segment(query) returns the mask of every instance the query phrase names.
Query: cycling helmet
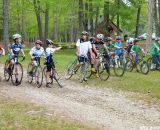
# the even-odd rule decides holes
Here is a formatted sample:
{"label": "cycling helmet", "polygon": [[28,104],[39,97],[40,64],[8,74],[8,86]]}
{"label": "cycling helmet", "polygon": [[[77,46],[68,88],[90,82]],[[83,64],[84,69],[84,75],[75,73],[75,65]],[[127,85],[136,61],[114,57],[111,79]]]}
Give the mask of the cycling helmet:
{"label": "cycling helmet", "polygon": [[46,42],[47,46],[48,44],[53,45],[54,43],[51,39],[47,39]]}
{"label": "cycling helmet", "polygon": [[156,37],[155,40],[155,41],[159,41],[160,39],[160,37]]}
{"label": "cycling helmet", "polygon": [[136,40],[137,40],[139,39],[129,38],[128,43],[132,43]]}
{"label": "cycling helmet", "polygon": [[21,38],[21,35],[19,34],[14,34],[13,36],[13,40],[20,38]]}
{"label": "cycling helmet", "polygon": [[38,44],[42,46],[43,44],[44,43],[40,40],[38,40],[34,43],[37,44]]}
{"label": "cycling helmet", "polygon": [[104,35],[102,34],[97,34],[96,38],[103,40],[104,39]]}
{"label": "cycling helmet", "polygon": [[122,39],[121,36],[116,36],[116,40],[121,40]]}
{"label": "cycling helmet", "polygon": [[90,34],[86,31],[84,31],[80,34],[84,35],[88,35]]}

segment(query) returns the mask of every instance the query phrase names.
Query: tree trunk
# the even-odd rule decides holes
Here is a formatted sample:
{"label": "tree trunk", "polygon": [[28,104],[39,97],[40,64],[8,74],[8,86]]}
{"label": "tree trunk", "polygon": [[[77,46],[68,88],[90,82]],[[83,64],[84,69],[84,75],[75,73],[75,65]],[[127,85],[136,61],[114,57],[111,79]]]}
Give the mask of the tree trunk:
{"label": "tree trunk", "polygon": [[43,37],[42,24],[40,13],[40,4],[39,6],[40,1],[38,0],[34,0],[34,7],[36,15],[38,26],[39,39],[43,41]]}
{"label": "tree trunk", "polygon": [[84,21],[84,13],[83,8],[84,10],[84,5],[83,0],[79,0],[79,19],[78,17],[79,21],[79,28],[80,34],[84,29],[83,23]]}
{"label": "tree trunk", "polygon": [[104,20],[106,20],[106,32],[109,37],[109,19],[110,21],[109,16],[109,0],[105,0],[104,7]]}
{"label": "tree trunk", "polygon": [[148,22],[147,26],[148,24],[147,33],[148,37],[147,35],[147,41],[146,48],[147,52],[149,52],[151,48],[152,42],[152,38],[153,24],[154,9],[154,6],[155,0],[149,0],[148,3]]}
{"label": "tree trunk", "polygon": [[95,30],[97,30],[98,23],[99,11],[99,6],[97,6],[96,9],[96,15],[95,26]]}
{"label": "tree trunk", "polygon": [[89,27],[92,37],[94,33],[93,20],[93,7],[92,2],[94,1],[90,0],[89,1],[89,10],[90,18],[89,16],[90,29]]}
{"label": "tree trunk", "polygon": [[56,14],[54,20],[54,38],[57,42],[58,40],[59,29],[58,25],[59,27],[58,23],[58,19]]}
{"label": "tree trunk", "polygon": [[137,11],[137,15],[136,26],[135,38],[137,38],[139,33],[139,23],[141,10],[141,6],[140,4]]}
{"label": "tree trunk", "polygon": [[[119,11],[118,9],[117,16],[117,23],[118,31],[120,27],[120,20]],[[117,9],[121,8],[120,7],[120,0],[117,0]],[[118,33],[119,36],[119,30],[117,33]]]}
{"label": "tree trunk", "polygon": [[25,16],[26,12],[25,14],[25,9],[23,7],[25,6],[24,1],[25,0],[22,0],[22,7],[23,5],[22,10],[22,33],[23,39],[25,42],[27,38],[26,29],[26,21]]}
{"label": "tree trunk", "polygon": [[84,26],[84,30],[88,30],[88,0],[86,0],[85,5],[85,19]]}
{"label": "tree trunk", "polygon": [[3,42],[6,52],[8,52],[9,37],[9,16],[8,12],[9,0],[3,0]]}
{"label": "tree trunk", "polygon": [[49,6],[47,2],[46,3],[45,17],[45,41],[48,37],[48,30],[49,16]]}

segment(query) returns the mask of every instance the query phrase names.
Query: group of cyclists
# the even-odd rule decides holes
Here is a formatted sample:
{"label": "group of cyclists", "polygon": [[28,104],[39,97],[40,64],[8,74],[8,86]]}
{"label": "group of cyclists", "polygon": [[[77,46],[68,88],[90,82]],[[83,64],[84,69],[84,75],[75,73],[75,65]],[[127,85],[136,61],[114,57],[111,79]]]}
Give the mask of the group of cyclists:
{"label": "group of cyclists", "polygon": [[[86,31],[81,32],[81,36],[78,40],[76,44],[76,54],[78,59],[78,63],[74,68],[72,72],[74,75],[78,69],[79,69],[89,58],[91,67],[91,72],[97,73],[98,71],[99,62],[100,58],[99,58],[103,53],[103,57],[108,64],[106,64],[105,68],[108,72],[109,71],[109,67],[111,67],[110,60],[111,54],[115,53],[114,54],[115,59],[115,63],[117,66],[117,59],[125,54],[129,56],[134,62],[135,65],[139,58],[139,54],[141,53],[145,54],[145,52],[143,48],[139,45],[139,41],[140,40],[131,38],[127,35],[124,36],[124,39],[125,45],[122,44],[122,40],[123,40],[121,36],[116,36],[114,41],[111,37],[106,37],[105,38],[103,34],[97,34],[96,37],[89,37],[89,33]],[[29,75],[34,75],[33,71],[34,69],[37,65],[37,60],[40,65],[40,58],[43,57],[45,58],[45,64],[47,65],[46,74],[46,87],[50,87],[49,79],[51,71],[52,66],[56,67],[55,66],[53,56],[54,52],[59,50],[62,48],[60,47],[55,48],[54,46],[54,42],[48,38],[45,42],[47,46],[45,50],[43,47],[43,42],[40,40],[35,41],[35,43],[34,47],[30,50],[29,54],[31,58],[32,64],[32,68],[29,73]],[[13,42],[9,47],[10,52],[9,53],[9,63],[7,67],[7,72],[10,74],[12,70],[11,66],[16,63],[15,62],[15,57],[19,57],[20,51],[25,59],[25,54],[22,45],[22,36],[19,34],[14,34],[13,37]],[[160,38],[158,37],[157,37],[153,46],[151,50],[151,54],[153,58],[153,61],[156,65],[160,63]],[[0,47],[0,55],[5,55],[5,51],[3,47],[1,45]],[[19,81],[17,77],[15,83],[18,83]],[[87,81],[87,78],[83,79]],[[97,76],[98,78],[98,73]],[[38,85],[38,80],[37,83]]]}
{"label": "group of cyclists", "polygon": [[[81,35],[82,35],[81,38],[79,38],[76,44],[76,47],[77,49],[76,53],[78,57],[79,64],[75,67],[74,66],[73,75],[77,70],[78,68],[84,64],[87,60],[88,59],[90,59],[91,69],[91,71],[97,73],[97,78],[98,76],[98,68],[100,61],[100,56],[103,55],[103,57],[108,64],[106,64],[105,69],[108,70],[113,64],[109,63],[111,62],[110,59],[112,54],[114,54],[115,62],[115,66],[118,66],[118,61],[117,63],[118,58],[122,57],[126,55],[132,60],[133,64],[133,66],[136,65],[140,56],[140,54],[145,55],[147,54],[144,50],[142,46],[139,44],[139,40],[137,39],[131,38],[127,35],[124,35],[124,42],[126,43],[122,44],[122,42],[123,40],[121,36],[117,36],[115,37],[115,41],[110,37],[105,38],[103,34],[97,34],[96,37],[90,37],[89,39],[89,35],[87,31],[83,31]],[[153,59],[153,63],[160,65],[160,37],[155,38],[155,42],[151,50],[151,56]],[[83,80],[87,80],[86,78]]]}

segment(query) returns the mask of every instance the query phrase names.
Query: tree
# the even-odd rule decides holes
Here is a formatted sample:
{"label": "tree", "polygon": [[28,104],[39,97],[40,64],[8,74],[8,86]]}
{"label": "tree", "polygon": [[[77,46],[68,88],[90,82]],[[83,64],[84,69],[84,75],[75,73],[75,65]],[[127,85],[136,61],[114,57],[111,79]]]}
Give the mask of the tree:
{"label": "tree", "polygon": [[9,0],[3,0],[3,42],[5,46],[5,50],[7,51],[8,50],[9,38],[9,16],[8,12]]}
{"label": "tree", "polygon": [[149,53],[151,46],[152,42],[152,38],[153,26],[153,22],[154,10],[155,0],[149,0],[148,3],[148,22],[147,26],[148,24],[147,32],[148,38],[147,36],[147,41],[146,48]]}

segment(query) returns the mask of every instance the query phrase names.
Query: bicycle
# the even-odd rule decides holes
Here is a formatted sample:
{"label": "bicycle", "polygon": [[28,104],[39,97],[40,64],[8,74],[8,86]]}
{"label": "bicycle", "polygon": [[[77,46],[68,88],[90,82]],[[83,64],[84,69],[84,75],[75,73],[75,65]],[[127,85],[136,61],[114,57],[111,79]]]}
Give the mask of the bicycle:
{"label": "bicycle", "polygon": [[[149,70],[153,71],[158,70],[160,71],[160,61],[158,61],[158,59],[157,59],[153,57],[149,57],[147,60],[147,62],[149,66]],[[156,59],[157,61],[156,63]]]}
{"label": "bicycle", "polygon": [[123,54],[120,56],[116,56],[114,52],[111,52],[110,55],[110,60],[109,64],[110,68],[113,68],[114,72],[115,75],[119,77],[122,77],[124,75],[126,66],[126,60]]}
{"label": "bicycle", "polygon": [[[85,62],[85,58],[84,56],[84,61],[80,68],[82,68],[80,70],[80,74],[79,79],[81,83],[84,81],[86,81],[87,77],[90,77],[87,75],[90,75],[91,69],[88,67],[92,67],[90,65],[90,61],[87,57]],[[67,66],[65,77],[67,80],[71,78],[73,75],[77,73],[78,69],[76,71],[75,69],[76,67],[79,63],[78,58],[74,59],[73,61],[69,62],[69,64]]]}
{"label": "bicycle", "polygon": [[[55,68],[54,63],[49,64],[51,65],[51,72],[49,78],[50,78],[50,82],[48,82],[52,85],[53,84],[53,80],[55,80],[61,89],[63,86],[60,82],[60,77],[58,73]],[[43,73],[46,78],[47,66],[47,65],[46,65],[43,70]]]}
{"label": "bicycle", "polygon": [[146,75],[147,74],[149,73],[149,66],[147,62],[146,60],[145,62],[145,56],[143,55],[141,59],[138,59],[135,63],[131,63],[130,61],[127,62],[127,66],[129,66],[129,63],[132,71],[134,68],[136,68],[137,72],[141,72],[141,73]]}
{"label": "bicycle", "polygon": [[16,86],[20,85],[22,81],[23,75],[23,69],[22,64],[18,61],[18,57],[22,57],[24,58],[20,61],[23,62],[25,59],[25,57],[21,56],[15,56],[17,57],[13,57],[13,59],[15,63],[11,66],[10,67],[9,69],[10,60],[6,60],[5,62],[4,71],[4,77],[6,82],[7,80],[7,83],[10,79],[11,77],[12,84]]}
{"label": "bicycle", "polygon": [[107,55],[103,54],[100,54],[99,59],[98,71],[98,75],[99,77],[102,81],[106,81],[110,76],[110,69],[109,64],[106,57],[105,56]]}
{"label": "bicycle", "polygon": [[31,84],[33,82],[33,78],[34,79],[37,86],[39,89],[42,85],[43,79],[43,72],[42,68],[40,64],[40,58],[42,57],[35,56],[34,59],[36,62],[37,66],[33,67],[33,62],[31,62],[28,64],[27,73],[28,82]]}

